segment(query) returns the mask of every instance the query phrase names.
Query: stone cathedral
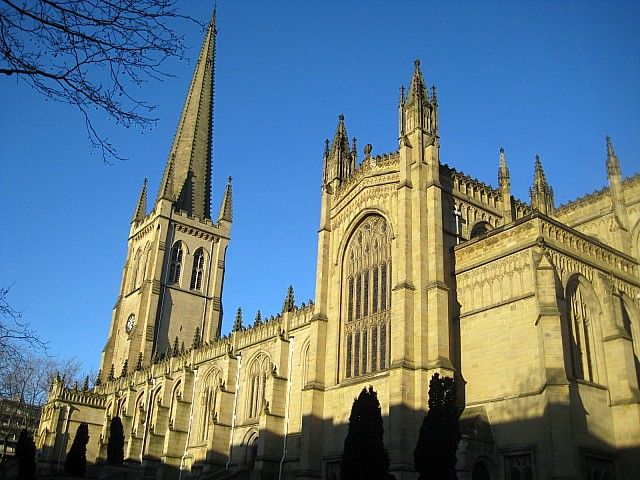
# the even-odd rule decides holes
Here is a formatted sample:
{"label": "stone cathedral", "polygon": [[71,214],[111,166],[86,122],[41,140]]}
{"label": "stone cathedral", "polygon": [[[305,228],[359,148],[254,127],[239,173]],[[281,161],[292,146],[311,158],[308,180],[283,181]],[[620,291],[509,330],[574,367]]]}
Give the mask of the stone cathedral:
{"label": "stone cathedral", "polygon": [[[53,382],[36,437],[41,472],[56,471],[64,461],[79,423],[88,423],[90,438],[86,456],[92,465],[105,462],[111,418],[119,416],[124,424],[126,469],[129,478],[339,479],[341,457],[352,401],[364,387],[373,386],[380,400],[392,475],[399,480],[416,479],[412,455],[427,406],[429,380],[435,372],[458,379],[461,432],[457,463],[458,479],[640,479],[640,174],[625,179],[609,137],[602,155],[606,188],[559,207],[537,156],[528,204],[511,196],[507,154],[499,151],[496,188],[440,162],[436,87],[427,88],[417,60],[408,90],[401,90],[398,108],[398,151],[373,156],[370,144],[359,159],[342,115],[324,152],[315,301],[298,305],[290,288],[280,315],[247,321],[238,310],[231,335],[221,336],[222,298],[226,250],[232,235],[232,183],[222,193],[211,192],[211,154],[216,31],[214,17],[207,31],[156,197],[149,212],[146,180],[131,219],[126,262],[96,385],[91,391]],[[218,215],[211,215],[211,196],[220,207]]]}

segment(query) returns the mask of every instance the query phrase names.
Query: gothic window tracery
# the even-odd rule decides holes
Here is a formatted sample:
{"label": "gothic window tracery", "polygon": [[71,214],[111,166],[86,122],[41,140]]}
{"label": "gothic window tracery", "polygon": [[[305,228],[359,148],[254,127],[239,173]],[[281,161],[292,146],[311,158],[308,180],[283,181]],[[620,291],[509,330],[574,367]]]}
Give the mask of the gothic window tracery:
{"label": "gothic window tracery", "polygon": [[219,371],[215,370],[213,372],[209,373],[203,382],[201,393],[201,400],[199,434],[199,440],[204,441],[209,438],[212,424],[214,423],[216,403],[219,392],[220,384],[220,376]]}
{"label": "gothic window tracery", "polygon": [[534,468],[532,456],[530,452],[523,452],[521,453],[505,455],[504,459],[505,469],[505,478],[508,480],[534,480]]}
{"label": "gothic window tracery", "polygon": [[569,320],[569,324],[571,329],[571,342],[574,378],[586,380],[592,382],[597,382],[597,374],[594,356],[594,313],[587,299],[585,288],[580,282],[578,278],[574,278],[569,283],[567,289],[567,304]]}
{"label": "gothic window tracery", "polygon": [[193,290],[201,290],[204,271],[205,258],[205,254],[203,248],[198,248],[194,254],[194,258],[193,265],[190,288]]}
{"label": "gothic window tracery", "polygon": [[169,279],[169,283],[179,283],[182,268],[183,254],[183,247],[181,242],[177,242],[173,247],[171,251],[170,264]]}
{"label": "gothic window tracery", "polygon": [[390,286],[391,247],[390,232],[386,221],[381,215],[369,215],[359,225],[347,245],[344,263],[343,299],[345,303],[343,307],[343,338],[344,378],[352,378],[376,372],[386,368],[389,354],[388,334],[390,326]]}
{"label": "gothic window tracery", "polygon": [[247,419],[257,419],[261,411],[266,398],[266,384],[270,363],[270,359],[266,353],[260,353],[251,363],[248,371],[247,414]]}

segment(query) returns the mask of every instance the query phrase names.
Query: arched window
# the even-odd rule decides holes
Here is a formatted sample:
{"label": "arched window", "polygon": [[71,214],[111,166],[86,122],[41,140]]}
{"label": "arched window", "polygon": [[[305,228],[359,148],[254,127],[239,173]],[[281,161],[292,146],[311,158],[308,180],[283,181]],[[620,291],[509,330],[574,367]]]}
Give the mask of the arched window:
{"label": "arched window", "polygon": [[133,267],[129,291],[133,291],[138,287],[139,281],[142,254],[141,249],[138,249],[135,255],[133,263]]}
{"label": "arched window", "polygon": [[194,290],[201,290],[204,270],[205,258],[204,249],[200,248],[195,251],[194,257],[192,273],[190,289]]}
{"label": "arched window", "polygon": [[132,426],[131,425],[132,436],[138,437],[138,429],[143,428],[144,420],[144,399],[145,393],[143,390],[138,396],[135,402],[135,406],[134,408]]}
{"label": "arched window", "polygon": [[246,384],[248,388],[247,395],[247,419],[257,419],[261,411],[266,398],[266,383],[270,365],[270,360],[267,354],[261,352],[251,363],[248,372],[248,381]]}
{"label": "arched window", "polygon": [[137,277],[136,288],[140,287],[146,276],[146,274],[149,258],[151,252],[148,243],[145,248],[141,262],[141,269],[139,272]]}
{"label": "arched window", "polygon": [[219,372],[217,369],[208,374],[202,384],[200,413],[199,440],[202,441],[207,440],[209,436],[211,426],[214,422],[215,416],[216,403],[219,392],[221,381]]}
{"label": "arched window", "polygon": [[[634,316],[634,321],[632,321],[632,312],[634,311],[632,307],[630,307],[631,303],[628,299],[622,298],[621,305],[623,326],[631,340],[633,352],[635,370],[638,383],[640,386],[640,331],[636,316]],[[626,305],[628,301],[629,305]]]}
{"label": "arched window", "polygon": [[143,447],[144,454],[148,454],[152,445],[151,438],[154,432],[158,418],[158,406],[160,406],[162,402],[162,385],[160,385],[151,393],[149,406],[147,404],[147,415],[148,429]]}
{"label": "arched window", "polygon": [[476,223],[473,227],[471,231],[470,238],[474,238],[484,234],[490,231],[491,230],[491,226],[488,222],[484,221],[483,221]]}
{"label": "arched window", "polygon": [[370,215],[365,218],[356,229],[348,243],[344,257],[343,306],[343,324],[344,378],[351,378],[376,372],[387,368],[389,353],[390,303],[390,286],[391,248],[390,233],[385,219],[378,215]]}
{"label": "arched window", "polygon": [[572,350],[573,372],[574,378],[579,379],[583,379],[592,382],[597,382],[597,375],[594,354],[594,326],[595,314],[587,299],[585,288],[576,276],[569,283],[567,287],[567,308],[572,337],[571,336]]}
{"label": "arched window", "polygon": [[178,406],[181,399],[182,395],[181,381],[179,379],[174,386],[172,392],[171,403],[169,411],[169,425],[172,429],[176,427],[175,423],[178,417]]}
{"label": "arched window", "polygon": [[171,251],[170,264],[169,278],[168,283],[179,283],[182,268],[183,254],[183,248],[181,242],[177,242],[173,247]]}

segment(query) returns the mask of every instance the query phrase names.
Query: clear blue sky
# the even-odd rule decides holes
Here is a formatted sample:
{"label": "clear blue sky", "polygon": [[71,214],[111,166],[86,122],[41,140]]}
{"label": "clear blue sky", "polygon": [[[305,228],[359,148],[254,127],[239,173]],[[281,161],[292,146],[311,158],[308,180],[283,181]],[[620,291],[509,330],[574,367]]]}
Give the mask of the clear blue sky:
{"label": "clear blue sky", "polygon": [[[225,280],[223,333],[230,330],[235,309],[241,305],[249,322],[259,307],[265,316],[279,311],[289,283],[294,285],[298,302],[314,298],[317,233],[324,139],[333,135],[339,113],[344,112],[349,135],[357,137],[361,159],[363,145],[372,143],[374,155],[397,149],[397,104],[399,86],[409,84],[414,58],[420,58],[427,82],[438,86],[442,161],[484,182],[496,185],[499,147],[505,146],[514,196],[527,201],[535,154],[539,152],[558,205],[605,186],[605,134],[611,135],[626,177],[640,170],[640,2],[349,2],[248,2],[224,0],[218,3],[218,41],[217,45],[212,210],[217,211],[227,175],[234,176],[234,219]],[[129,223],[143,178],[147,176],[154,199],[204,33],[183,23],[192,62],[166,65],[175,76],[159,84],[145,84],[140,93],[158,106],[159,125],[143,134],[106,124],[107,133],[130,160],[106,167],[90,148],[81,117],[72,107],[46,102],[15,78],[0,78],[0,195],[3,227],[0,236],[0,284],[13,284],[10,301],[50,345],[52,355],[73,355],[96,370],[107,334],[124,264]],[[185,12],[205,21],[210,16],[211,2],[184,2]]]}

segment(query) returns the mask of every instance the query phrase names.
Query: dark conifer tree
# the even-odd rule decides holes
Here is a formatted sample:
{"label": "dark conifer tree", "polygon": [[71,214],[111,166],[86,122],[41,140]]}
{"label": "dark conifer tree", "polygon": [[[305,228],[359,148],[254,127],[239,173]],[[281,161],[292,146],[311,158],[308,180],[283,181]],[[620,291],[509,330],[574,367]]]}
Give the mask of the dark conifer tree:
{"label": "dark conifer tree", "polygon": [[107,448],[107,463],[111,465],[122,465],[124,461],[124,432],[122,423],[120,417],[117,416],[112,418],[110,425],[110,433]]}
{"label": "dark conifer tree", "polygon": [[15,455],[18,465],[18,480],[33,480],[35,477],[35,460],[36,448],[31,434],[25,429],[21,430],[15,451]]}
{"label": "dark conifer tree", "polygon": [[423,421],[414,453],[414,467],[419,473],[419,480],[453,480],[457,479],[455,467],[457,447],[460,436],[458,417],[456,386],[454,379],[449,377],[441,377],[436,372],[431,379],[429,389],[428,412]]}
{"label": "dark conifer tree", "polygon": [[87,423],[81,423],[78,427],[71,447],[67,455],[65,465],[65,472],[72,476],[81,477],[85,475],[86,471],[86,447],[89,440],[88,427]]}
{"label": "dark conifer tree", "polygon": [[394,478],[388,473],[390,461],[383,442],[383,425],[380,404],[374,389],[370,386],[368,390],[364,387],[358,398],[354,400],[349,421],[349,427],[347,436],[345,440],[342,461],[342,479],[347,480],[379,480]]}

